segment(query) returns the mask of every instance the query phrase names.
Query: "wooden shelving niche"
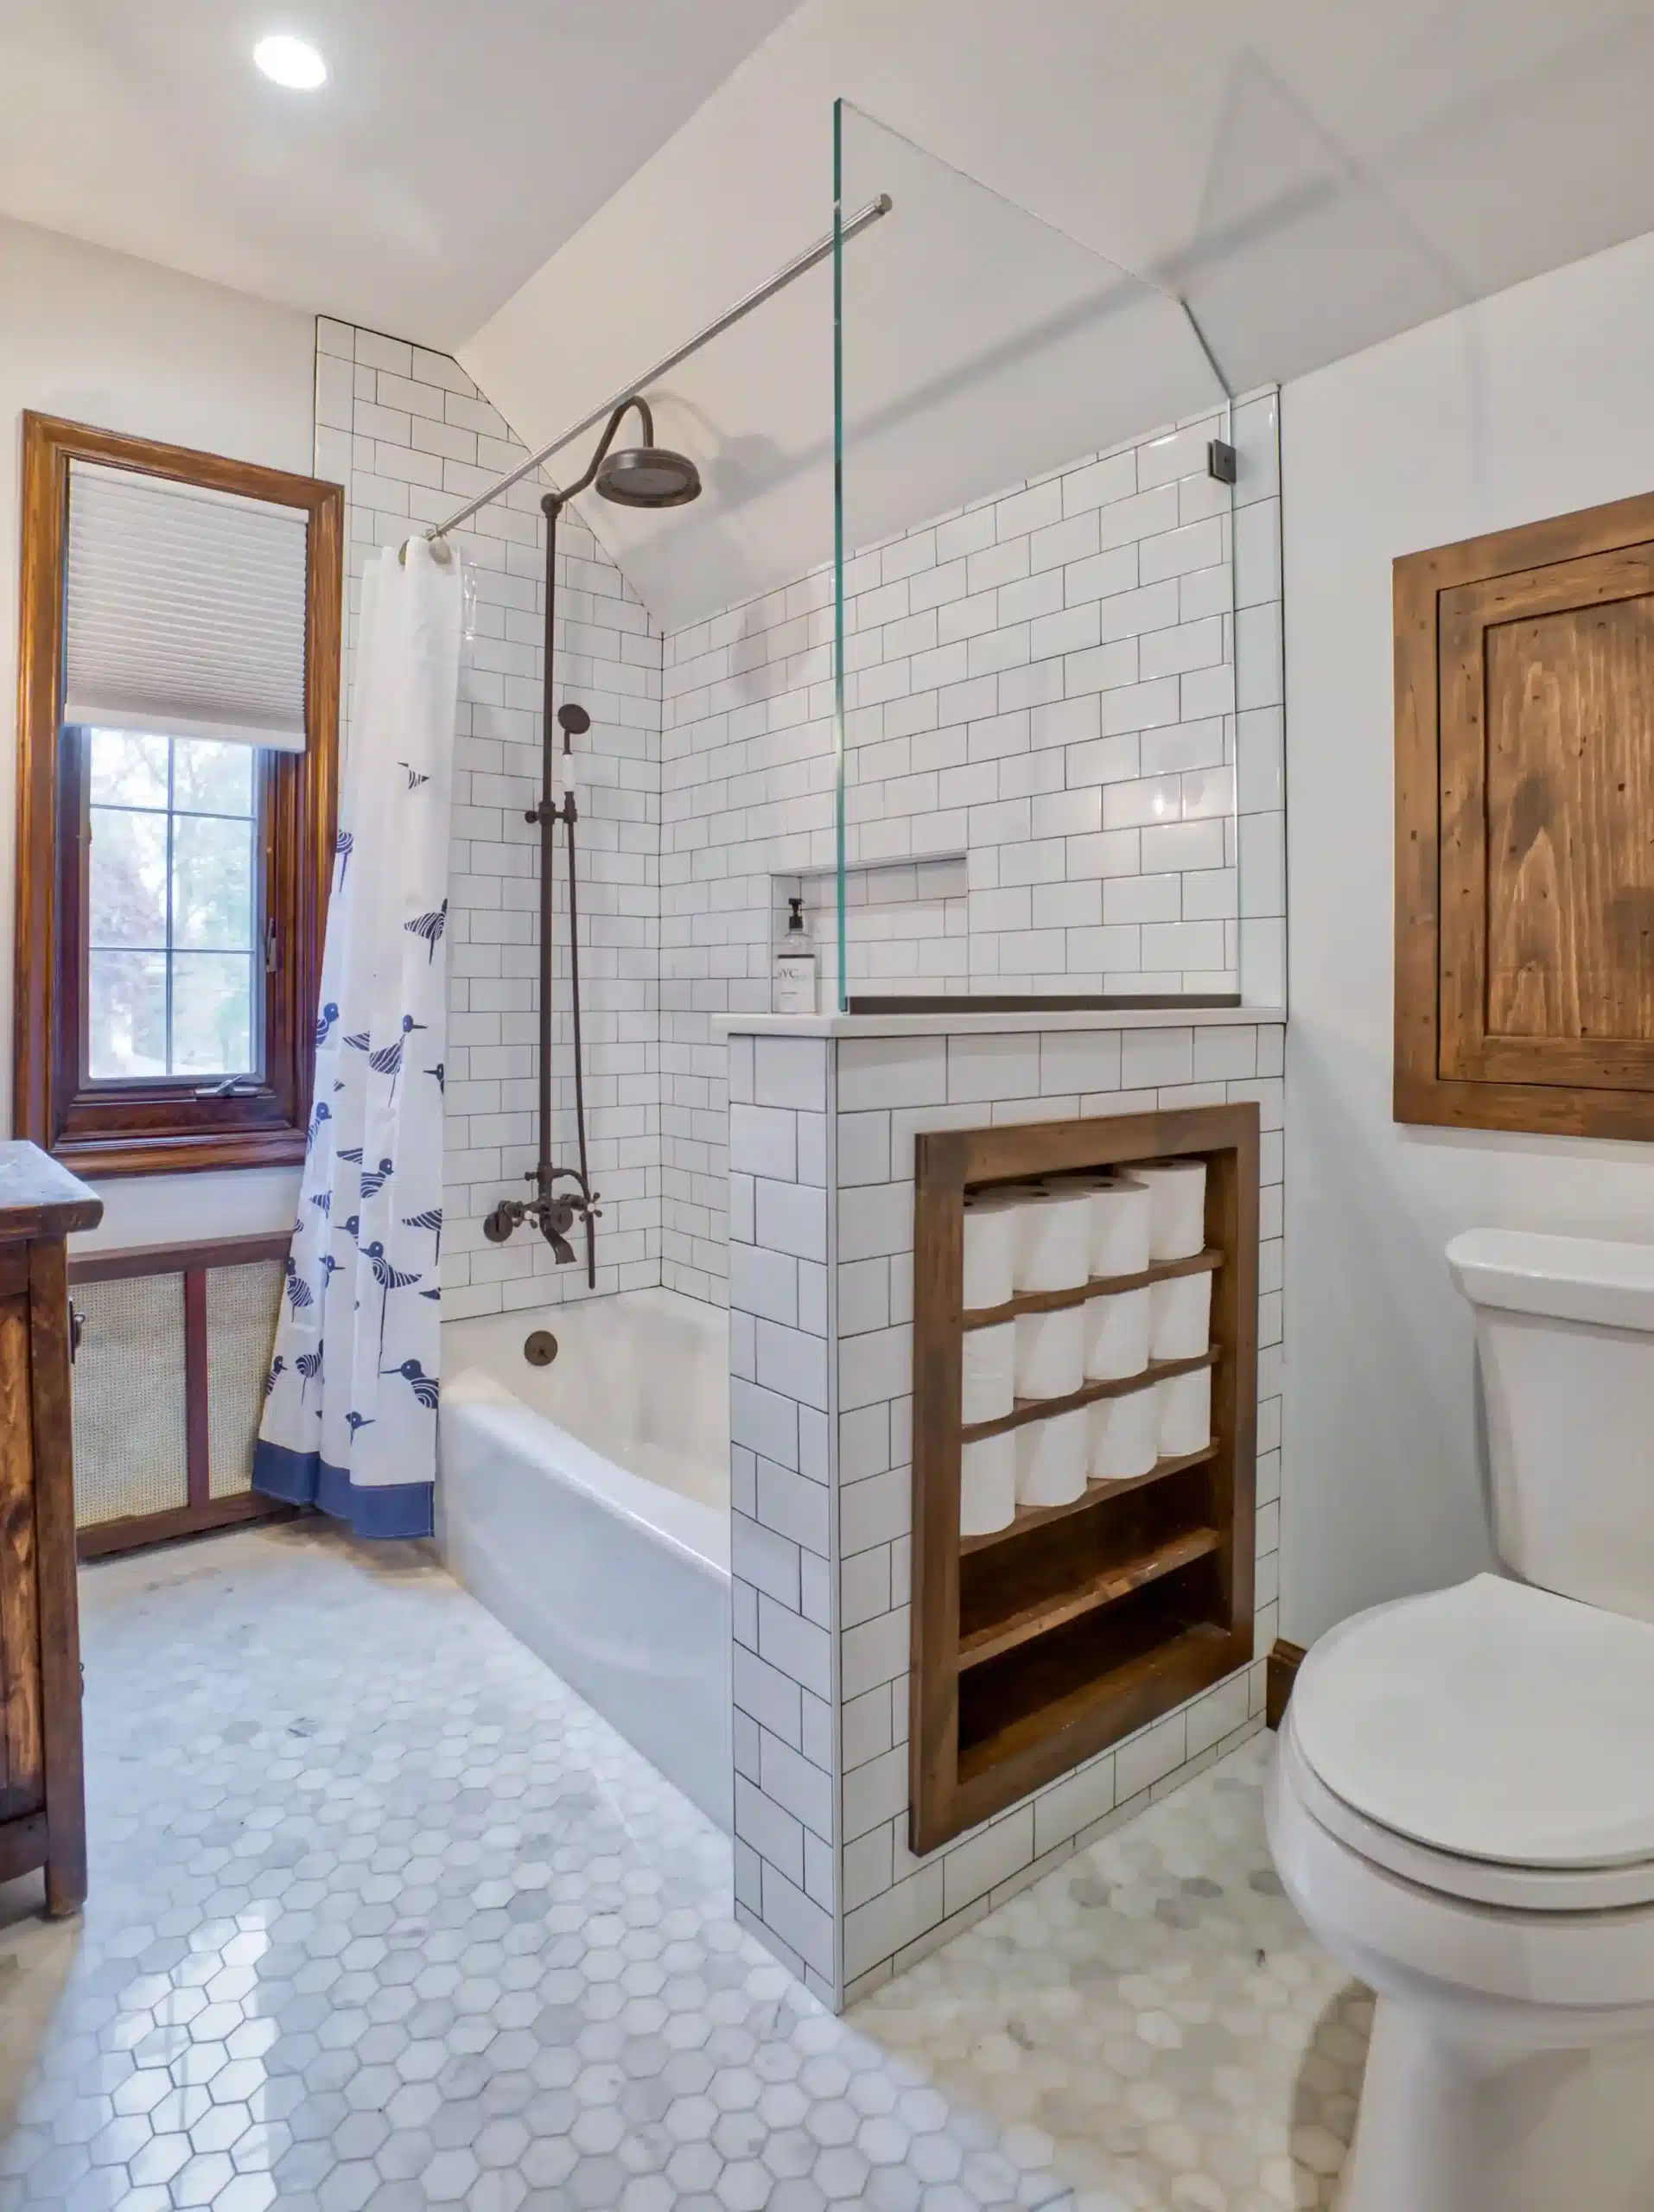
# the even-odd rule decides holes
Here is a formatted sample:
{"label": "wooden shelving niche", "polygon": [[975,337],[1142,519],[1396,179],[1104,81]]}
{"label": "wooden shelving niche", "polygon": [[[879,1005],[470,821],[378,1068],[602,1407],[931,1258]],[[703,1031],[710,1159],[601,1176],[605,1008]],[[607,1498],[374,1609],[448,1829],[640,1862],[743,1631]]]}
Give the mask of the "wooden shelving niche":
{"label": "wooden shelving niche", "polygon": [[[1252,1658],[1258,1166],[1258,1109],[1241,1105],[919,1135],[916,1141],[914,1334],[914,1563],[911,1755],[911,1847],[926,1853],[1174,1707]],[[963,1309],[964,1209],[969,1191],[1196,1157],[1206,1164],[1204,1250],[1066,1290],[1027,1293],[976,1313]],[[1124,1481],[1090,1481],[1082,1495],[1062,1505],[1018,1508],[1012,1523],[990,1534],[960,1536],[961,1453],[966,1442],[1096,1403],[1208,1365],[1212,1374],[1210,1442]],[[1017,1399],[1009,1414],[966,1428],[960,1414],[964,1338],[969,1331],[1205,1270],[1213,1274],[1208,1350],[1199,1357],[1155,1363],[1123,1380],[1090,1382],[1064,1398]]]}

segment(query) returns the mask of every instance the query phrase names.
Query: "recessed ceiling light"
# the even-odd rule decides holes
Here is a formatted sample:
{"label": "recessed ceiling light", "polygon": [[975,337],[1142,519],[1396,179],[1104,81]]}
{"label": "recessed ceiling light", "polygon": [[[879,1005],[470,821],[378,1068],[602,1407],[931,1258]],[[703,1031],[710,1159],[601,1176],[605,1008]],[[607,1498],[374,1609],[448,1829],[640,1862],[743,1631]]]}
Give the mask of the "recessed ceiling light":
{"label": "recessed ceiling light", "polygon": [[327,67],[320,53],[304,40],[284,35],[274,35],[261,40],[253,51],[256,67],[269,79],[284,88],[309,91],[320,87],[327,79]]}

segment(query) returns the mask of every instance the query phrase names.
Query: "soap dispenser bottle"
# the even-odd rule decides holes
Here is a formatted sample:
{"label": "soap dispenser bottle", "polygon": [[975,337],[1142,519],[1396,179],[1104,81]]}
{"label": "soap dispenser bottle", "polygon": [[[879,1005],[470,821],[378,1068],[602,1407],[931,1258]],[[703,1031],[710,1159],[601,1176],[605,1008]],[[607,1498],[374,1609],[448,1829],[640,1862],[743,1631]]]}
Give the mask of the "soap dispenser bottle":
{"label": "soap dispenser bottle", "polygon": [[775,1010],[781,1014],[813,1014],[817,1012],[816,957],[805,926],[802,896],[792,896],[788,900],[789,912],[785,933],[775,959]]}

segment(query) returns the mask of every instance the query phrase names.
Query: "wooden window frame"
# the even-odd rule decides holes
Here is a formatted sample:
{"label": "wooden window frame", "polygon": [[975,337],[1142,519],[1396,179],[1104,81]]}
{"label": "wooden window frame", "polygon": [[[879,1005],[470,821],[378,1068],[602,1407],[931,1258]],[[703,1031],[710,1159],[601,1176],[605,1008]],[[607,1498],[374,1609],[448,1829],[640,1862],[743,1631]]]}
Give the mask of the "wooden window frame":
{"label": "wooden window frame", "polygon": [[[289,1164],[303,1158],[314,1064],[314,1027],[335,836],[344,493],[338,485],[32,413],[23,415],[19,709],[16,980],[13,1127],[80,1173],[101,1177]],[[198,1099],[194,1077],[122,1087],[80,1084],[81,855],[74,804],[79,769],[59,730],[64,682],[64,578],[70,464],[77,459],[303,510],[308,520],[305,714],[307,744],[303,754],[264,753],[260,812],[264,910],[277,928],[275,970],[264,977],[264,1065],[256,1088],[243,1096]]]}
{"label": "wooden window frame", "polygon": [[1480,854],[1481,771],[1443,755],[1443,720],[1466,724],[1469,712],[1461,698],[1443,702],[1442,649],[1457,647],[1492,598],[1511,620],[1543,608],[1548,595],[1529,572],[1574,563],[1581,596],[1624,596],[1629,578],[1625,556],[1654,543],[1654,495],[1644,495],[1397,558],[1393,569],[1395,701],[1394,1118],[1399,1123],[1616,1139],[1654,1140],[1654,1089],[1641,1086],[1650,1048],[1622,1046],[1616,1071],[1606,1050],[1571,1057],[1562,1039],[1549,1051],[1555,1080],[1516,1079],[1513,1052],[1481,1032],[1481,925],[1443,920],[1444,880],[1460,883]]}

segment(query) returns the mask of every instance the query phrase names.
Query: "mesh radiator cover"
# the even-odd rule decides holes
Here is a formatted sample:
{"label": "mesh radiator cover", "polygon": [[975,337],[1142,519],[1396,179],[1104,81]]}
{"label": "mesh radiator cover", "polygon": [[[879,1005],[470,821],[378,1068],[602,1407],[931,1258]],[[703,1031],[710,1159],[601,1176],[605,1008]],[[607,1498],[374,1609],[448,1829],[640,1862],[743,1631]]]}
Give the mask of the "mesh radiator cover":
{"label": "mesh radiator cover", "polygon": [[188,1475],[183,1275],[180,1273],[77,1283],[73,1300],[85,1323],[73,1374],[74,1487],[78,1529],[112,1520],[180,1510],[188,1503]]}
{"label": "mesh radiator cover", "polygon": [[[73,1281],[73,1298],[84,1325],[73,1375],[76,1528],[86,1532],[109,1522],[208,1508],[250,1493],[252,1459],[283,1283],[280,1258],[258,1256],[194,1267],[186,1250],[177,1269]],[[195,1497],[190,1497],[191,1389],[197,1395]],[[192,1342],[190,1284],[197,1294]]]}
{"label": "mesh radiator cover", "polygon": [[265,1378],[277,1326],[284,1276],[279,1262],[268,1260],[208,1271],[206,1282],[207,1366],[209,1491],[213,1499],[243,1494],[250,1490],[254,1447],[264,1402]]}

